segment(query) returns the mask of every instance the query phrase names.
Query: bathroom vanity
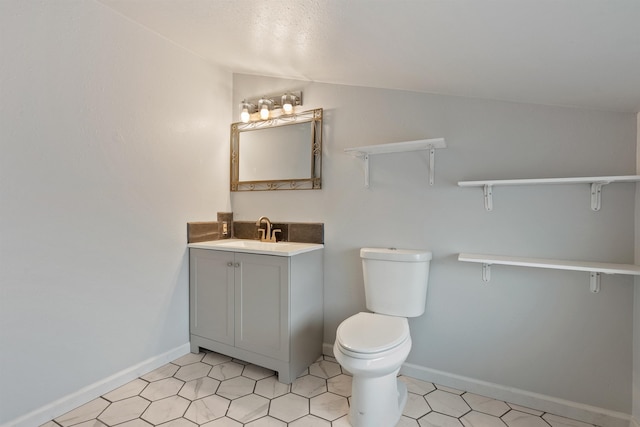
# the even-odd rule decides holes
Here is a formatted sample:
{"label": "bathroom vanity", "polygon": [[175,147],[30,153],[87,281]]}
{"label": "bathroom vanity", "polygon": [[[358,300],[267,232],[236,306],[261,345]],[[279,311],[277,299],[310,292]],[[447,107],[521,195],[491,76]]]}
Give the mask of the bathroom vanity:
{"label": "bathroom vanity", "polygon": [[280,382],[290,383],[321,355],[323,335],[323,245],[317,244],[280,242],[268,243],[251,240],[229,239],[189,244],[190,272],[190,332],[191,352],[198,353],[201,347],[277,371]]}

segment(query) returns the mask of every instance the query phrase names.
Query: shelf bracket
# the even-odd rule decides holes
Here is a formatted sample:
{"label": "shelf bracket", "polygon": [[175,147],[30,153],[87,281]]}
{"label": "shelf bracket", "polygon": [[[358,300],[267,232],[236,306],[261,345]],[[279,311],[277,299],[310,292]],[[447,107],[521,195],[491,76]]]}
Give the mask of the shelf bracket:
{"label": "shelf bracket", "polygon": [[603,185],[609,184],[609,182],[592,182],[591,185],[591,209],[594,211],[599,211],[601,208],[601,194]]}
{"label": "shelf bracket", "polygon": [[482,278],[484,282],[489,282],[490,280],[490,275],[491,271],[490,266],[491,268],[491,264],[485,263],[483,263],[482,268]]}
{"label": "shelf bracket", "polygon": [[364,186],[368,189],[370,185],[369,170],[369,154],[363,154],[361,157],[364,163]]}
{"label": "shelf bracket", "polygon": [[593,293],[598,293],[600,290],[600,285],[601,273],[595,272],[590,272],[590,291]]}
{"label": "shelf bracket", "polygon": [[433,186],[434,184],[435,168],[435,149],[432,145],[429,149],[429,185]]}
{"label": "shelf bracket", "polygon": [[493,207],[492,196],[492,185],[486,184],[483,187],[484,198],[485,210],[488,211],[492,211]]}

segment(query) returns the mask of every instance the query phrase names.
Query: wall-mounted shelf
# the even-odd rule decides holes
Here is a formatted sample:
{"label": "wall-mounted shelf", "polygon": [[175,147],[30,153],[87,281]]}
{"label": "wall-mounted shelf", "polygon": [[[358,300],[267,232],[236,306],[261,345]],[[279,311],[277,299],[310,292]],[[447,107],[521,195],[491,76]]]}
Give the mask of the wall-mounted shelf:
{"label": "wall-mounted shelf", "polygon": [[578,261],[574,261],[520,257],[480,254],[460,253],[458,257],[458,261],[482,263],[483,267],[482,275],[485,282],[490,281],[490,265],[495,264],[528,267],[567,270],[590,272],[590,290],[595,293],[599,292],[600,288],[600,273],[613,274],[636,275],[640,276],[640,266],[632,264],[624,264]]}
{"label": "wall-mounted shelf", "polygon": [[434,182],[435,149],[446,148],[446,143],[444,138],[436,138],[430,139],[392,143],[349,148],[345,149],[345,152],[363,160],[364,164],[364,183],[365,187],[369,188],[369,156],[377,154],[387,154],[414,151],[429,151],[429,184],[433,186]]}
{"label": "wall-mounted shelf", "polygon": [[538,185],[561,184],[576,184],[585,183],[591,185],[591,210],[598,211],[601,207],[601,196],[602,186],[608,184],[618,182],[640,182],[640,175],[633,175],[629,176],[611,176],[589,177],[563,178],[525,179],[503,180],[465,181],[458,182],[459,187],[483,187],[485,207],[487,211],[493,210],[492,194],[494,186]]}

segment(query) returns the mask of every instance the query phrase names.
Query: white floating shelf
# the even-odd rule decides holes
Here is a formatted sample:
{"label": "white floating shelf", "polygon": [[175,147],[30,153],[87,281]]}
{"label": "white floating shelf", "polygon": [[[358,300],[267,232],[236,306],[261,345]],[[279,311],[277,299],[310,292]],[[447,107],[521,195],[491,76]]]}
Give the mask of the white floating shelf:
{"label": "white floating shelf", "polygon": [[444,138],[429,139],[374,145],[350,148],[345,149],[344,152],[350,154],[363,160],[365,171],[364,183],[365,187],[369,188],[369,156],[377,154],[386,154],[415,151],[429,151],[429,184],[434,185],[435,149],[446,148],[446,143]]}
{"label": "white floating shelf", "polygon": [[580,261],[574,261],[547,259],[494,255],[480,254],[460,253],[458,257],[459,261],[480,263],[483,264],[483,281],[490,281],[490,266],[494,264],[551,269],[582,271],[591,272],[590,287],[591,291],[595,293],[599,291],[600,285],[600,273],[611,274],[640,275],[640,266],[633,264],[623,264]]}
{"label": "white floating shelf", "polygon": [[503,180],[462,181],[458,182],[459,187],[483,187],[485,203],[485,209],[490,212],[493,208],[492,198],[493,186],[513,186],[536,185],[569,184],[576,184],[585,183],[591,185],[591,210],[598,211],[601,207],[601,196],[602,186],[607,184],[619,182],[640,182],[640,175],[631,175],[629,176],[609,176],[587,177],[561,178],[525,179]]}

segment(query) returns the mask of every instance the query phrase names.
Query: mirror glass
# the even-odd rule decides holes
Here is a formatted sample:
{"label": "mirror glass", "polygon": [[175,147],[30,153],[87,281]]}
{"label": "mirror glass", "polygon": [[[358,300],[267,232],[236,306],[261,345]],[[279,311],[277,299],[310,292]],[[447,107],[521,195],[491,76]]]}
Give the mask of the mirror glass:
{"label": "mirror glass", "polygon": [[231,191],[281,190],[304,189],[321,189],[321,150],[322,108],[306,112],[279,117],[270,120],[245,123],[234,123],[231,127]]}

